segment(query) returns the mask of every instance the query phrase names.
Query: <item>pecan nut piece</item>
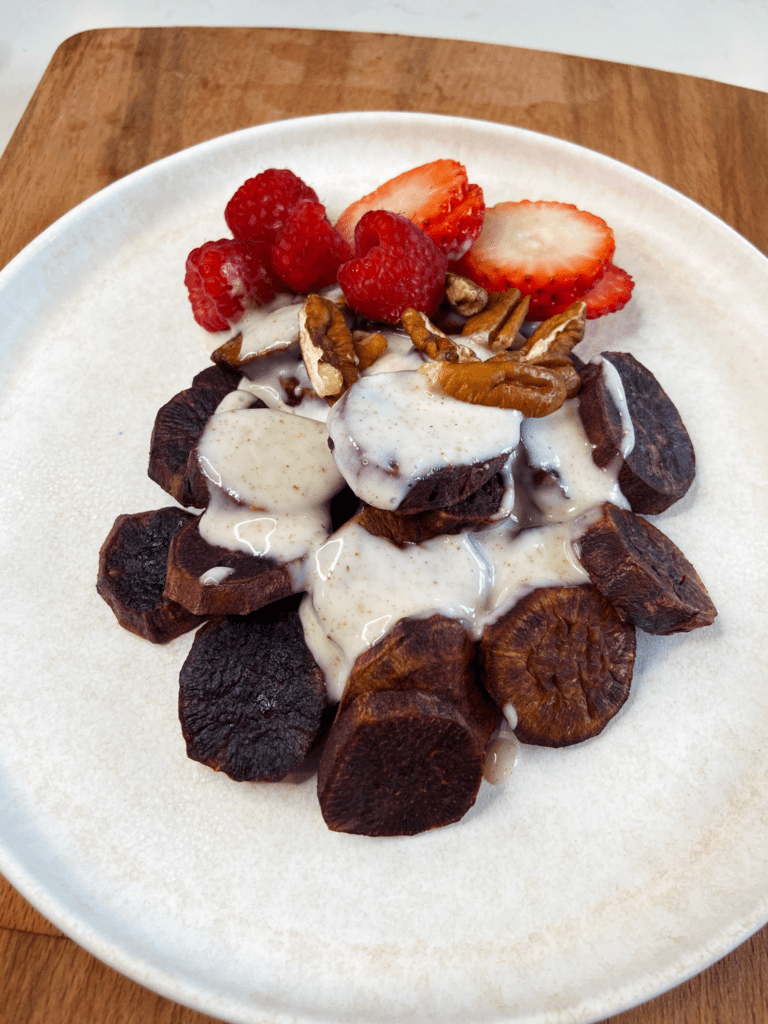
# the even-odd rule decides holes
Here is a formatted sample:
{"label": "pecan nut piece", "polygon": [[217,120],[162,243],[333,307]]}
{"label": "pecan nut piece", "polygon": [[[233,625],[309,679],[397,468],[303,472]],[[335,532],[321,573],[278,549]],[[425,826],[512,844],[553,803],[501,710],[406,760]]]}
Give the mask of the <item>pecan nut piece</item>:
{"label": "pecan nut piece", "polygon": [[411,308],[406,308],[401,315],[401,321],[415,348],[425,354],[430,360],[453,363],[479,361],[476,355],[468,346],[458,345],[449,337],[437,328],[423,313]]}
{"label": "pecan nut piece", "polygon": [[545,357],[560,356],[568,356],[572,350],[583,338],[586,325],[586,303],[582,300],[577,300],[564,311],[549,318],[538,327],[519,351],[522,358],[528,361],[540,363]]}
{"label": "pecan nut piece", "polygon": [[340,309],[331,300],[311,293],[307,298],[299,314],[299,335],[302,354],[307,373],[316,393],[332,404],[359,378],[359,366],[351,332]]}
{"label": "pecan nut piece", "polygon": [[490,362],[467,363],[426,363],[418,371],[450,396],[466,403],[519,410],[526,417],[544,417],[561,407],[566,398],[567,388],[558,373],[535,364],[518,361]]}
{"label": "pecan nut piece", "polygon": [[470,279],[448,271],[446,275],[446,300],[453,311],[465,317],[471,317],[481,312],[487,306],[489,299],[489,293],[475,282]]}
{"label": "pecan nut piece", "polygon": [[353,345],[358,361],[358,368],[361,372],[367,369],[372,365],[386,352],[388,345],[386,337],[379,332],[353,331],[352,336]]}
{"label": "pecan nut piece", "polygon": [[490,293],[487,305],[478,313],[467,321],[462,331],[464,337],[480,335],[483,344],[492,351],[499,351],[511,348],[528,312],[530,296],[523,297],[519,289],[514,288],[507,291]]}
{"label": "pecan nut piece", "polygon": [[[535,361],[535,365],[543,367],[556,373],[562,380],[565,385],[567,398],[573,398],[578,394],[581,388],[581,377],[569,356],[551,355],[544,355]],[[505,362],[513,362],[524,363],[529,362],[521,356],[521,350],[512,351],[506,350],[495,354],[487,362],[494,364]]]}

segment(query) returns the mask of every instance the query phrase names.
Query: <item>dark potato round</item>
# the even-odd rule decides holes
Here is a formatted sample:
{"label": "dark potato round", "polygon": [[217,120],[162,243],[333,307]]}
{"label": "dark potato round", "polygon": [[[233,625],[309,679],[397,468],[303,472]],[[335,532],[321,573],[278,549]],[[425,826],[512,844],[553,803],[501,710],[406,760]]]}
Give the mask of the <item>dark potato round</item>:
{"label": "dark potato round", "polygon": [[620,415],[606,385],[601,364],[587,364],[582,374],[582,386],[579,396],[579,412],[589,440],[595,445],[593,457],[598,466],[605,467],[618,458],[621,462],[618,477],[619,484],[633,511],[645,514],[659,514],[685,495],[692,483],[695,475],[695,454],[690,438],[677,409],[650,370],[628,353],[604,352],[601,356],[616,369],[621,380],[635,436],[634,446],[625,458],[621,460],[622,425]]}
{"label": "dark potato round", "polygon": [[[295,588],[287,565],[269,556],[255,556],[246,552],[210,545],[200,536],[198,519],[194,518],[172,540],[168,555],[168,568],[165,589],[166,596],[199,615],[244,615],[292,594]],[[201,583],[201,576],[216,566],[235,570],[220,583],[208,584]]]}
{"label": "dark potato round", "polygon": [[539,588],[520,600],[511,610],[486,628],[479,644],[486,689],[501,708],[511,703],[517,715],[516,736],[523,742],[555,747],[570,745],[598,735],[623,705],[629,694],[635,658],[635,629],[624,621],[594,586]]}
{"label": "dark potato round", "polygon": [[189,757],[227,775],[235,781],[278,781],[304,761],[319,733],[326,700],[325,679],[307,647],[295,602],[278,602],[248,616],[213,619],[198,632],[180,673],[179,716]]}
{"label": "dark potato round", "polygon": [[602,506],[600,519],[586,530],[579,541],[580,560],[591,580],[627,621],[648,633],[662,635],[688,631],[713,624],[717,611],[695,569],[671,539],[644,518],[607,503]]}
{"label": "dark potato round", "polygon": [[206,508],[208,503],[208,493],[205,481],[197,466],[197,460],[193,453],[208,420],[226,395],[237,387],[241,376],[228,367],[211,366],[197,374],[191,387],[176,394],[157,413],[151,439],[148,472],[149,477],[185,507]]}
{"label": "dark potato round", "polygon": [[109,605],[124,628],[154,643],[165,643],[199,625],[205,619],[164,596],[169,548],[173,538],[184,525],[195,520],[194,514],[175,507],[166,507],[157,510],[118,516],[100,550],[97,591]]}
{"label": "dark potato round", "polygon": [[497,473],[483,484],[479,489],[457,504],[444,508],[410,514],[381,509],[366,504],[358,514],[357,520],[370,534],[386,539],[400,547],[408,543],[419,543],[440,535],[454,535],[466,529],[478,529],[490,522],[500,506],[504,493],[504,485],[501,474]]}
{"label": "dark potato round", "polygon": [[396,690],[363,694],[352,701],[334,722],[321,759],[318,775],[318,796],[323,817],[330,830],[369,836],[411,835],[458,821],[474,804],[483,776],[484,750],[454,704],[430,692]]}

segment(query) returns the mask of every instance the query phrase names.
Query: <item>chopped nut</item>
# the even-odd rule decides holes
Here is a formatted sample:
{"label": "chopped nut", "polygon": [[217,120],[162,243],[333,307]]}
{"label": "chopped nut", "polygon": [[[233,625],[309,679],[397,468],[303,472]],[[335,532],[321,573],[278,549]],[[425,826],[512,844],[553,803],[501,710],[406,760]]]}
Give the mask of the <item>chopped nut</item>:
{"label": "chopped nut", "polygon": [[462,331],[462,336],[482,335],[483,344],[493,351],[497,351],[511,348],[528,311],[530,300],[529,296],[523,297],[519,289],[514,288],[507,291],[490,293],[488,304],[482,311],[468,320]]}
{"label": "chopped nut", "polygon": [[559,374],[543,367],[523,361],[508,360],[458,364],[429,362],[423,365],[418,371],[452,397],[473,404],[520,410],[527,417],[542,417],[556,411],[566,399],[566,386]]}
{"label": "chopped nut", "polygon": [[303,397],[303,391],[298,377],[291,375],[284,375],[280,374],[279,380],[285,397],[284,399],[287,405],[291,407],[295,407],[302,403]]}
{"label": "chopped nut", "polygon": [[446,278],[446,298],[453,311],[467,317],[471,317],[481,312],[487,305],[489,298],[488,292],[472,280],[448,271]]}
{"label": "chopped nut", "polygon": [[572,304],[563,312],[549,318],[540,325],[520,350],[524,359],[539,363],[543,355],[558,355],[567,356],[583,338],[586,325],[586,305],[584,301],[578,300]]}
{"label": "chopped nut", "polygon": [[421,312],[408,307],[401,315],[401,322],[412,340],[414,347],[428,356],[431,360],[454,363],[463,362],[473,362],[478,360],[476,354],[467,346],[459,345],[441,331]]}
{"label": "chopped nut", "polygon": [[241,365],[240,356],[242,341],[242,333],[238,333],[211,353],[211,358],[214,363],[219,364],[225,364],[235,369],[239,369]]}
{"label": "chopped nut", "polygon": [[358,360],[354,347],[351,333],[341,311],[332,301],[315,294],[308,296],[299,313],[299,333],[302,354],[307,373],[316,393],[332,404],[359,378]]}
{"label": "chopped nut", "polygon": [[369,368],[387,349],[388,345],[387,340],[381,333],[377,332],[354,331],[352,335],[353,344],[358,360],[358,367],[361,372]]}

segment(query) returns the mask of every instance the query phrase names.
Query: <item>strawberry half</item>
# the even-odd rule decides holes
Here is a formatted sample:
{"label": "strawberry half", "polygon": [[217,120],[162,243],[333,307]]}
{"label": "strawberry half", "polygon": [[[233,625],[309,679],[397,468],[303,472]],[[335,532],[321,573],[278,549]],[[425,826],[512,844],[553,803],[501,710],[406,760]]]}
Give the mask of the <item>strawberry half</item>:
{"label": "strawberry half", "polygon": [[595,319],[623,308],[630,299],[634,285],[632,277],[626,272],[613,264],[609,264],[604,273],[598,281],[583,297],[586,304],[586,319]]}
{"label": "strawberry half", "polygon": [[611,260],[615,247],[613,232],[603,219],[570,204],[526,200],[499,204],[487,210],[481,234],[455,268],[490,291],[502,291],[514,287],[531,296],[529,320],[543,320],[566,309],[573,301],[584,296],[601,277]]}
{"label": "strawberry half", "polygon": [[482,189],[477,185],[469,183],[465,167],[455,160],[440,159],[405,172],[381,185],[373,192],[352,203],[341,215],[335,226],[350,246],[354,248],[354,233],[356,224],[367,211],[384,210],[407,217],[425,232],[449,259],[458,259],[478,236],[482,228],[485,209]]}

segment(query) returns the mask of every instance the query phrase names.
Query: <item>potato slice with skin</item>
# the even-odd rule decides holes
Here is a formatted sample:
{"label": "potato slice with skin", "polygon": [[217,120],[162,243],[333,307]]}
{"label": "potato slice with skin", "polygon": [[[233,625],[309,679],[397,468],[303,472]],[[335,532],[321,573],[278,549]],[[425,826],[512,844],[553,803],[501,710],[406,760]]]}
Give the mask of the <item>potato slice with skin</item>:
{"label": "potato slice with skin", "polygon": [[[292,594],[297,590],[288,565],[268,556],[257,557],[249,553],[211,545],[200,536],[199,519],[195,518],[179,531],[171,542],[168,555],[168,569],[165,590],[165,596],[199,615],[244,615]],[[204,583],[207,573],[218,568],[226,570],[220,582]]]}
{"label": "potato slice with skin", "polygon": [[497,721],[497,711],[475,682],[474,644],[460,621],[437,614],[426,619],[404,618],[380,641],[357,658],[322,756],[318,776],[318,793],[323,816],[331,830],[368,835],[410,835],[459,820],[473,804],[483,777],[485,746]]}
{"label": "potato slice with skin", "polygon": [[626,620],[648,633],[662,635],[688,631],[711,624],[718,613],[696,571],[673,541],[648,521],[627,510],[605,503],[601,508],[600,518],[585,530],[579,542],[580,560],[593,582]]}
{"label": "potato slice with skin", "polygon": [[512,705],[518,718],[514,733],[523,742],[555,747],[574,744],[598,735],[628,698],[635,659],[635,629],[624,621],[593,585],[582,586],[538,588],[522,599],[508,612],[486,628],[480,641],[480,655],[486,689],[501,708]]}
{"label": "potato slice with skin", "polygon": [[458,821],[473,805],[482,779],[484,764],[484,750],[454,704],[432,693],[402,690],[365,693],[356,698],[334,722],[321,761],[318,776],[318,797],[325,822],[330,830],[370,836],[412,835]]}
{"label": "potato slice with skin", "polygon": [[189,757],[230,776],[234,781],[278,781],[303,762],[320,734],[326,701],[324,677],[307,648],[294,600],[272,604],[249,616],[229,616],[210,620],[198,633],[180,673],[179,716]]}
{"label": "potato slice with skin", "polygon": [[193,514],[176,507],[166,507],[152,511],[118,516],[100,551],[97,591],[110,606],[119,622],[124,628],[154,643],[165,643],[197,627],[205,619],[164,595],[169,547],[175,535],[187,525],[197,522]]}
{"label": "potato slice with skin", "polygon": [[634,435],[634,442],[629,453],[622,455],[623,422],[605,378],[602,364],[588,363],[582,373],[582,385],[579,395],[579,412],[588,438],[594,446],[593,457],[598,466],[605,467],[619,459],[618,482],[633,511],[644,514],[660,514],[686,494],[695,477],[695,456],[692,443],[678,411],[650,370],[628,353],[604,352],[601,358],[614,368],[620,380]]}

